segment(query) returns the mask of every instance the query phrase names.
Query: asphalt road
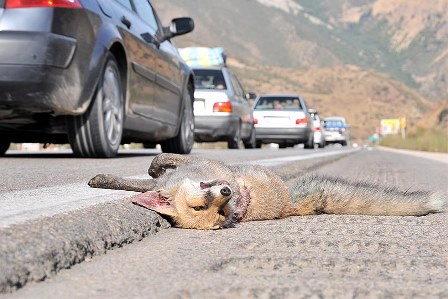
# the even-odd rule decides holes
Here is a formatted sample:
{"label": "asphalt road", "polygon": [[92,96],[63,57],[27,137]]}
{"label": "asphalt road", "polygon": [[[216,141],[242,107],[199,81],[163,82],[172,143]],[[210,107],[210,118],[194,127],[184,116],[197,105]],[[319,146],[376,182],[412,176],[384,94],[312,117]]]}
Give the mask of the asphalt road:
{"label": "asphalt road", "polygon": [[[448,298],[448,214],[444,213],[420,217],[379,217],[320,215],[239,224],[234,228],[215,231],[202,231],[167,228],[167,224],[151,212],[130,208],[128,200],[117,200],[113,206],[95,205],[96,210],[83,213],[76,211],[48,222],[34,221],[0,230],[1,240],[33,239],[25,230],[26,224],[32,223],[31,235],[48,227],[50,241],[65,242],[57,238],[52,223],[62,226],[69,220],[75,222],[92,220],[91,215],[97,215],[95,222],[73,228],[75,236],[84,233],[92,238],[103,238],[101,242],[91,244],[104,245],[104,236],[99,236],[99,230],[116,232],[107,236],[127,235],[121,243],[111,237],[103,248],[89,247],[81,260],[66,264],[72,269],[62,270],[55,265],[45,268],[37,266],[21,270],[35,274],[21,282],[29,284],[13,293],[4,295],[0,298],[257,298]],[[358,151],[350,154],[293,161],[286,159],[287,164],[279,164],[280,160],[272,160],[270,154],[284,156],[287,151],[256,151],[249,154],[271,165],[285,180],[293,180],[296,176],[311,172],[377,183],[412,191],[419,190],[448,191],[448,163],[375,149]],[[26,242],[9,246],[0,245],[0,266],[5,268],[0,273],[12,273],[20,268],[6,267],[6,261],[13,265],[14,257],[20,258],[30,252],[18,249],[15,255],[1,255],[9,249],[27,247]],[[213,152],[217,157],[234,162],[239,159],[248,160],[247,151],[236,151],[226,158],[222,152]],[[59,258],[56,264],[65,260],[49,247],[42,243],[40,251],[48,250]],[[143,219],[150,221],[158,230],[144,231],[149,222],[138,222]],[[132,176],[137,174],[125,168],[122,173]],[[90,231],[75,231],[90,224]],[[82,170],[88,178],[92,169]],[[34,283],[29,281],[45,278],[44,282]],[[305,155],[301,151],[287,153]],[[306,155],[321,152],[312,150]],[[123,231],[127,224],[132,229]],[[39,275],[38,270],[48,272]],[[28,260],[22,259],[22,265]],[[137,218],[134,213],[141,213]]]}

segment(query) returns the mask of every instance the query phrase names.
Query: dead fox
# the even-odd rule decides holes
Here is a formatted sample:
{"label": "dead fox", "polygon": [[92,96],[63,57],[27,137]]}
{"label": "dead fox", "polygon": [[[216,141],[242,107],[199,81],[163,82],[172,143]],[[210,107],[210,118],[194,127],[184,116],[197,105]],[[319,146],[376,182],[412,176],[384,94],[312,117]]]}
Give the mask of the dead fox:
{"label": "dead fox", "polygon": [[289,190],[281,178],[266,167],[254,165],[227,165],[221,162],[196,157],[172,154],[160,154],[153,159],[148,172],[152,179],[127,179],[109,175],[100,174],[88,181],[91,187],[143,192],[133,198],[133,203],[155,211],[170,218],[173,225],[180,228],[215,229],[230,227],[235,223],[246,221],[275,219],[296,215],[341,214],[418,216],[445,211],[448,200],[445,194],[421,191],[413,192],[402,192],[395,189],[382,187],[365,183],[354,183],[339,179],[316,176],[307,176],[297,179],[296,185]]}

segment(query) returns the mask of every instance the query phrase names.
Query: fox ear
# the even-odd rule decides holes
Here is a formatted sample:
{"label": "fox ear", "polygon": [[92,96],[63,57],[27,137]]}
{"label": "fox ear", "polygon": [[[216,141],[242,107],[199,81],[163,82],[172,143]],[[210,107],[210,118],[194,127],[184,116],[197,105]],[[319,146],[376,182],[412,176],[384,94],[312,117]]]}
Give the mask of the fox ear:
{"label": "fox ear", "polygon": [[140,194],[133,197],[132,202],[135,204],[157,212],[163,215],[171,216],[176,217],[178,213],[174,208],[169,199],[165,198],[161,195],[161,190],[157,191],[148,191]]}

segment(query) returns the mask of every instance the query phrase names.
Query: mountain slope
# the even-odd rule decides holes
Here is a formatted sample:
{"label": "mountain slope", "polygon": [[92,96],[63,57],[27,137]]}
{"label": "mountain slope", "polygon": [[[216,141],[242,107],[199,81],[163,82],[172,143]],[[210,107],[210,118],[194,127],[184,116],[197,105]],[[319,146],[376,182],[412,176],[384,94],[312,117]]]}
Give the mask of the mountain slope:
{"label": "mountain slope", "polygon": [[175,40],[180,46],[201,45],[216,47],[221,46],[225,47],[230,55],[249,62],[283,67],[287,66],[305,69],[350,64],[383,72],[417,90],[429,98],[440,101],[448,96],[447,80],[448,66],[448,0],[421,1],[415,0],[289,0],[152,0],[160,13],[165,24],[174,16],[188,15],[194,18],[197,26],[193,34]]}

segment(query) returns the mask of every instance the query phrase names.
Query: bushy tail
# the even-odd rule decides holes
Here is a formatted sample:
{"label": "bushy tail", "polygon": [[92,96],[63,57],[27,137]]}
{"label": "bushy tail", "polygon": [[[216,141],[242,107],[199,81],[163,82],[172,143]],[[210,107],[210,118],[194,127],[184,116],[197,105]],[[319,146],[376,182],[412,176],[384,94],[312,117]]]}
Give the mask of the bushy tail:
{"label": "bushy tail", "polygon": [[394,215],[409,216],[413,215],[418,216],[440,212],[447,211],[448,207],[448,194],[441,192],[434,193],[423,191],[404,192],[393,188],[379,186],[366,183],[356,183],[340,179],[318,176],[307,176],[299,178],[295,185],[290,190],[290,194],[293,202],[289,215],[335,214],[358,215],[381,215],[390,216]]}

